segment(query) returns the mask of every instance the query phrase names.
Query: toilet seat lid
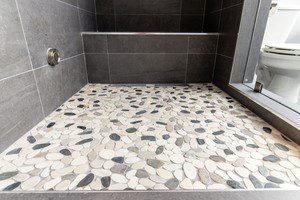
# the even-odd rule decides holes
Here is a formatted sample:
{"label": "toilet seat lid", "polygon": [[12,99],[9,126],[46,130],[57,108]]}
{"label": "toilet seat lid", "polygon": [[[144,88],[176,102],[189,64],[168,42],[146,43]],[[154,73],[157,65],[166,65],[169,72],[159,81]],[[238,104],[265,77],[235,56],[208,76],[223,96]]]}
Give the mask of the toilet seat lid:
{"label": "toilet seat lid", "polygon": [[269,53],[280,54],[294,56],[300,56],[300,44],[286,43],[274,43],[272,44],[266,44],[264,48],[263,47],[263,51]]}

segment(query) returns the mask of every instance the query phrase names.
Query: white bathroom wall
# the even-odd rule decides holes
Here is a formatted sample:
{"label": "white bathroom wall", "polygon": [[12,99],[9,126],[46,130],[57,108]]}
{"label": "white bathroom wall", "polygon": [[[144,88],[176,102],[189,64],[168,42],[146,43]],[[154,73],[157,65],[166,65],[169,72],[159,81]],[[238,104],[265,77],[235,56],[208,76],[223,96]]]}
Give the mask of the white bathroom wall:
{"label": "white bathroom wall", "polygon": [[263,45],[273,43],[300,43],[300,36],[299,38],[300,32],[300,0],[278,0],[278,5],[276,9],[275,13],[271,14],[268,21],[266,30],[264,38]]}

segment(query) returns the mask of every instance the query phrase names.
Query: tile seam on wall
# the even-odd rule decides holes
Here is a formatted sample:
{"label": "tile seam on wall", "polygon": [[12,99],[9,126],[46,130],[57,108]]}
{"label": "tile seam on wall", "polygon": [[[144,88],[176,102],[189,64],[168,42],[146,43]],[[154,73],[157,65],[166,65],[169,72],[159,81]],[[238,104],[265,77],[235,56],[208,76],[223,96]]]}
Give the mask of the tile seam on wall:
{"label": "tile seam on wall", "polygon": [[219,53],[216,54],[220,56],[221,56],[232,59],[233,60],[235,58],[228,56],[224,55]]}
{"label": "tile seam on wall", "polygon": [[[85,72],[86,76],[86,83],[87,85],[89,81],[88,80],[88,75],[87,71],[86,58],[85,56],[84,45],[83,37],[80,33],[81,39],[81,41],[83,53],[82,52],[84,61],[85,68],[86,74]],[[80,28],[80,30],[82,26],[81,25],[80,14],[80,10],[78,6],[77,13],[78,19]],[[77,0],[77,4],[78,4],[78,0]]]}
{"label": "tile seam on wall", "polygon": [[109,58],[110,60],[109,51],[108,36],[107,34],[106,36],[106,47],[107,61],[108,71],[109,81],[110,85],[112,82],[111,78],[110,65]]}
{"label": "tile seam on wall", "polygon": [[218,54],[217,54],[219,42],[219,36],[218,34],[217,38],[218,36],[216,46],[215,56],[213,69],[212,74],[212,80],[213,80],[215,73],[215,71],[217,59]]}
{"label": "tile seam on wall", "polygon": [[[94,10],[95,14],[94,12],[95,16],[96,28],[96,32],[98,32],[98,18],[97,13],[96,0],[94,0],[94,7],[95,9]],[[81,36],[82,38],[82,33]]]}
{"label": "tile seam on wall", "polygon": [[202,26],[202,32],[204,32],[204,26],[205,20],[206,10],[206,6],[207,0],[205,0],[204,3],[204,9],[203,13]]}
{"label": "tile seam on wall", "polygon": [[190,36],[187,36],[187,45],[186,60],[186,64],[185,79],[185,84],[187,84],[187,80],[188,68],[188,64],[189,58],[188,60],[189,51],[190,47],[189,49],[190,43]]}
{"label": "tile seam on wall", "polygon": [[223,6],[221,9],[215,10],[211,12],[210,12],[207,14],[205,15],[217,14],[215,13],[220,12],[224,10],[225,10],[238,6],[243,5],[243,3],[237,3],[239,4],[234,4],[234,5],[223,8]]}
{"label": "tile seam on wall", "polygon": [[[2,81],[12,78],[22,75],[29,72],[33,72],[37,70],[41,69],[45,67],[51,67],[48,65],[43,65],[43,66],[36,68],[25,71],[11,76],[3,78],[4,79],[0,79],[0,81]],[[82,54],[77,54],[77,55],[66,58],[61,60],[60,62],[63,62],[68,60],[79,56],[85,53],[80,53]]]}
{"label": "tile seam on wall", "polygon": [[24,38],[27,51],[28,57],[30,62],[31,68],[31,70],[33,74],[35,84],[39,100],[41,106],[42,112],[43,117],[45,117],[44,107],[42,102],[40,93],[37,83],[36,77],[34,72],[33,71],[34,67],[33,69],[33,64],[31,58],[31,54],[29,50],[27,39],[26,37],[24,28],[21,15],[20,13],[19,6],[17,0],[13,1],[15,2],[18,14],[19,20],[20,18],[20,23],[22,31],[23,36]]}

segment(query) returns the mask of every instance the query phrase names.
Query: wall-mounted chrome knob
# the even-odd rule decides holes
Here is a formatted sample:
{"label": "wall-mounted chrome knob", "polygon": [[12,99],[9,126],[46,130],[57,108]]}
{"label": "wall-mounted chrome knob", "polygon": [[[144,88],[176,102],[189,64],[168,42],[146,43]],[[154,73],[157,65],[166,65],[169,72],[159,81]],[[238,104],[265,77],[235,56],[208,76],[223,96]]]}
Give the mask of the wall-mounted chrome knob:
{"label": "wall-mounted chrome knob", "polygon": [[49,50],[48,48],[47,55],[47,61],[50,66],[55,66],[59,64],[60,60],[60,55],[58,50],[56,49],[50,48]]}

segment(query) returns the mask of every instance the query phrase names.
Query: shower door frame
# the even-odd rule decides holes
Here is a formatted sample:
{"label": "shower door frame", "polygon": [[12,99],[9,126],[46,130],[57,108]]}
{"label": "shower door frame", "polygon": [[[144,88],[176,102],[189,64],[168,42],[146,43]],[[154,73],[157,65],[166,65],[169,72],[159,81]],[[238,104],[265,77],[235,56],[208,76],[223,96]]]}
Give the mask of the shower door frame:
{"label": "shower door frame", "polygon": [[271,98],[261,93],[257,93],[251,88],[244,83],[244,79],[253,76],[258,60],[261,46],[265,31],[271,4],[271,0],[244,0],[244,5],[242,15],[240,28],[230,78],[229,84],[225,87],[225,91],[245,105],[260,117],[285,134],[288,137],[300,145],[300,114]]}

